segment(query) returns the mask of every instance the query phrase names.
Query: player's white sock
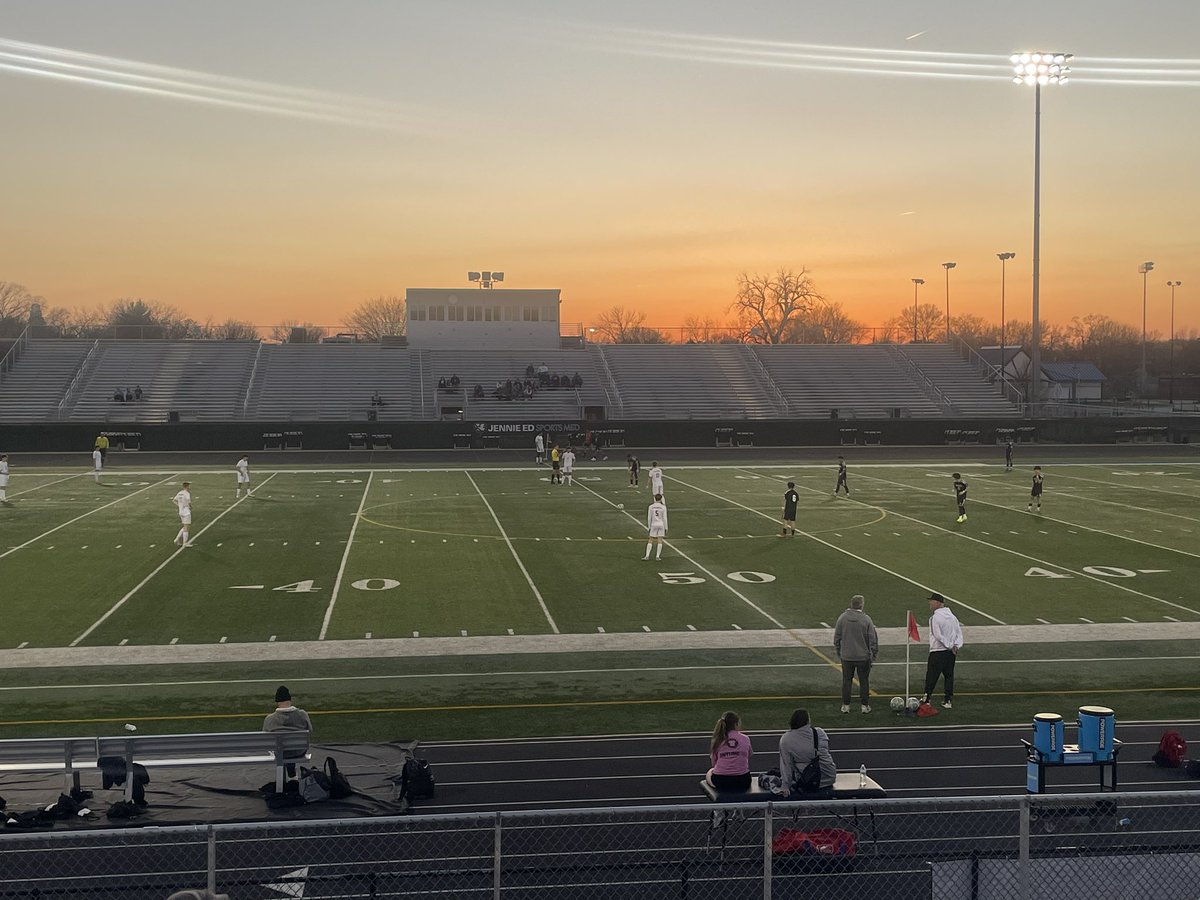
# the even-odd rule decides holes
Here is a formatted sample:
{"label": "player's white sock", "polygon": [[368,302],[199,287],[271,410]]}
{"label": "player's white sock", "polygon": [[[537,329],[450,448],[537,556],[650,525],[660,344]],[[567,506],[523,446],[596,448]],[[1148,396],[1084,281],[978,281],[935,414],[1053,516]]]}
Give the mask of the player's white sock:
{"label": "player's white sock", "polygon": [[6,489],[0,489],[0,502],[6,502],[7,498],[6,497]]}
{"label": "player's white sock", "polygon": [[656,550],[656,559],[661,559],[662,549],[663,544],[658,544]]}
{"label": "player's white sock", "polygon": [[180,529],[176,536],[174,540],[175,543],[179,543],[183,537],[184,533],[183,529]]}
{"label": "player's white sock", "polygon": [[646,550],[645,554],[644,559],[649,560],[653,544],[649,541],[646,546]]}

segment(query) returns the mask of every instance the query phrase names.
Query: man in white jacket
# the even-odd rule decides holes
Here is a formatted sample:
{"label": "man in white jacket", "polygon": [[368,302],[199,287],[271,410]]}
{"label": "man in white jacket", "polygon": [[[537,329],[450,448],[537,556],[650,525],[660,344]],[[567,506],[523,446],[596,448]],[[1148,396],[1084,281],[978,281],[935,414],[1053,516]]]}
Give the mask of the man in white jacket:
{"label": "man in white jacket", "polygon": [[944,596],[934,592],[929,598],[931,616],[929,621],[930,647],[922,702],[928,702],[939,678],[944,678],[944,695],[943,708],[952,709],[954,686],[954,669],[957,656],[963,645],[963,635],[960,623],[947,606]]}

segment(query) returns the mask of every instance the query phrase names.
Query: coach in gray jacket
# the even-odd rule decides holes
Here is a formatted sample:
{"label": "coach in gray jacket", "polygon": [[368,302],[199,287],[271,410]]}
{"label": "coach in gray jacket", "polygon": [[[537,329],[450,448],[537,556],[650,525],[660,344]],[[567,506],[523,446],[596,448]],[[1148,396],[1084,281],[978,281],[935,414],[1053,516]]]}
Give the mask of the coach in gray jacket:
{"label": "coach in gray jacket", "polygon": [[834,646],[842,666],[842,714],[849,713],[852,683],[856,673],[859,680],[861,709],[862,714],[870,713],[869,696],[869,675],[871,667],[878,653],[878,635],[874,623],[864,610],[865,600],[861,594],[851,597],[851,605],[837,620],[834,633]]}

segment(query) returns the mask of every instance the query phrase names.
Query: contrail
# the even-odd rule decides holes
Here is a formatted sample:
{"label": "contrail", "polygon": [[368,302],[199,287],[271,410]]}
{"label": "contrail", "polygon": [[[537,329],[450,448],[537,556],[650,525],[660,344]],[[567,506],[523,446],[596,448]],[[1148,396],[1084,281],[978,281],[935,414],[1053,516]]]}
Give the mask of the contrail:
{"label": "contrail", "polygon": [[421,131],[422,119],[396,104],[366,98],[236,78],[198,71],[152,64],[0,38],[0,71],[72,82],[178,100],[203,103],[228,108],[349,126],[408,132]]}

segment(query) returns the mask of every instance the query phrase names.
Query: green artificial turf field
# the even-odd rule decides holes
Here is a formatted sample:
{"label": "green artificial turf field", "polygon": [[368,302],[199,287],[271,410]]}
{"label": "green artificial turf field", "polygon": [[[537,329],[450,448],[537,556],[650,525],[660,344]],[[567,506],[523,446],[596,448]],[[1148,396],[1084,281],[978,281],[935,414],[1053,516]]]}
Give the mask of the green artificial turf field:
{"label": "green artificial turf field", "polygon": [[[620,462],[580,463],[573,486],[550,485],[546,468],[286,469],[255,471],[255,496],[237,501],[230,470],[111,468],[100,487],[86,474],[14,468],[9,505],[0,506],[0,648],[19,649],[1,669],[0,725],[33,731],[87,718],[88,692],[87,648],[121,647],[154,663],[104,671],[102,682],[128,684],[106,708],[116,719],[178,707],[177,691],[161,684],[321,678],[344,712],[342,736],[371,733],[370,717],[407,709],[446,709],[444,734],[504,733],[504,716],[486,712],[527,704],[577,713],[546,713],[557,732],[618,730],[637,700],[655,711],[640,717],[680,725],[696,711],[663,708],[672,702],[706,700],[835,696],[841,680],[830,664],[833,649],[806,630],[791,650],[714,645],[730,664],[805,662],[784,684],[768,672],[757,693],[748,679],[701,671],[713,652],[664,645],[637,654],[633,640],[653,636],[815,629],[831,626],[854,593],[863,593],[877,626],[900,628],[910,608],[924,627],[929,590],[943,592],[979,648],[962,659],[1036,659],[1025,692],[1174,688],[1177,703],[1192,703],[1191,645],[1156,654],[1154,640],[1139,644],[1141,657],[1088,642],[1011,647],[983,638],[988,626],[1200,622],[1200,540],[1200,469],[1189,463],[1047,463],[1042,515],[1028,514],[1029,469],[970,463],[958,467],[970,485],[967,522],[958,524],[947,464],[852,465],[849,497],[833,498],[833,468],[813,465],[677,465],[663,458],[670,529],[662,560],[643,561],[648,486],[631,487]],[[310,662],[222,661],[196,665],[197,645],[323,641]],[[384,702],[385,682],[354,681],[355,674],[404,674],[411,680],[462,667],[462,653],[477,654],[471,665],[494,676],[459,684],[451,677],[419,688],[427,702]],[[1010,663],[993,662],[986,684],[960,685],[982,699],[962,721],[1012,721],[1008,702],[984,697],[1021,694],[1022,682]],[[454,645],[410,659],[359,659],[364,640],[501,637],[484,652]],[[604,654],[583,641],[567,653],[509,652],[504,637],[607,635]],[[179,525],[171,498],[185,477],[194,483],[193,548],[171,545]],[[226,717],[238,716],[244,691],[196,686],[186,709],[223,707]],[[797,537],[777,538],[785,481],[795,480],[800,497]],[[565,674],[580,668],[602,670],[634,654],[655,676]],[[903,690],[900,671],[884,665],[872,685],[881,696]],[[1038,646],[1077,661],[1106,657],[1120,662],[1050,666]],[[177,718],[173,729],[230,727],[230,721]],[[881,658],[898,666],[903,648],[892,645]],[[504,678],[533,667],[547,675]]]}

